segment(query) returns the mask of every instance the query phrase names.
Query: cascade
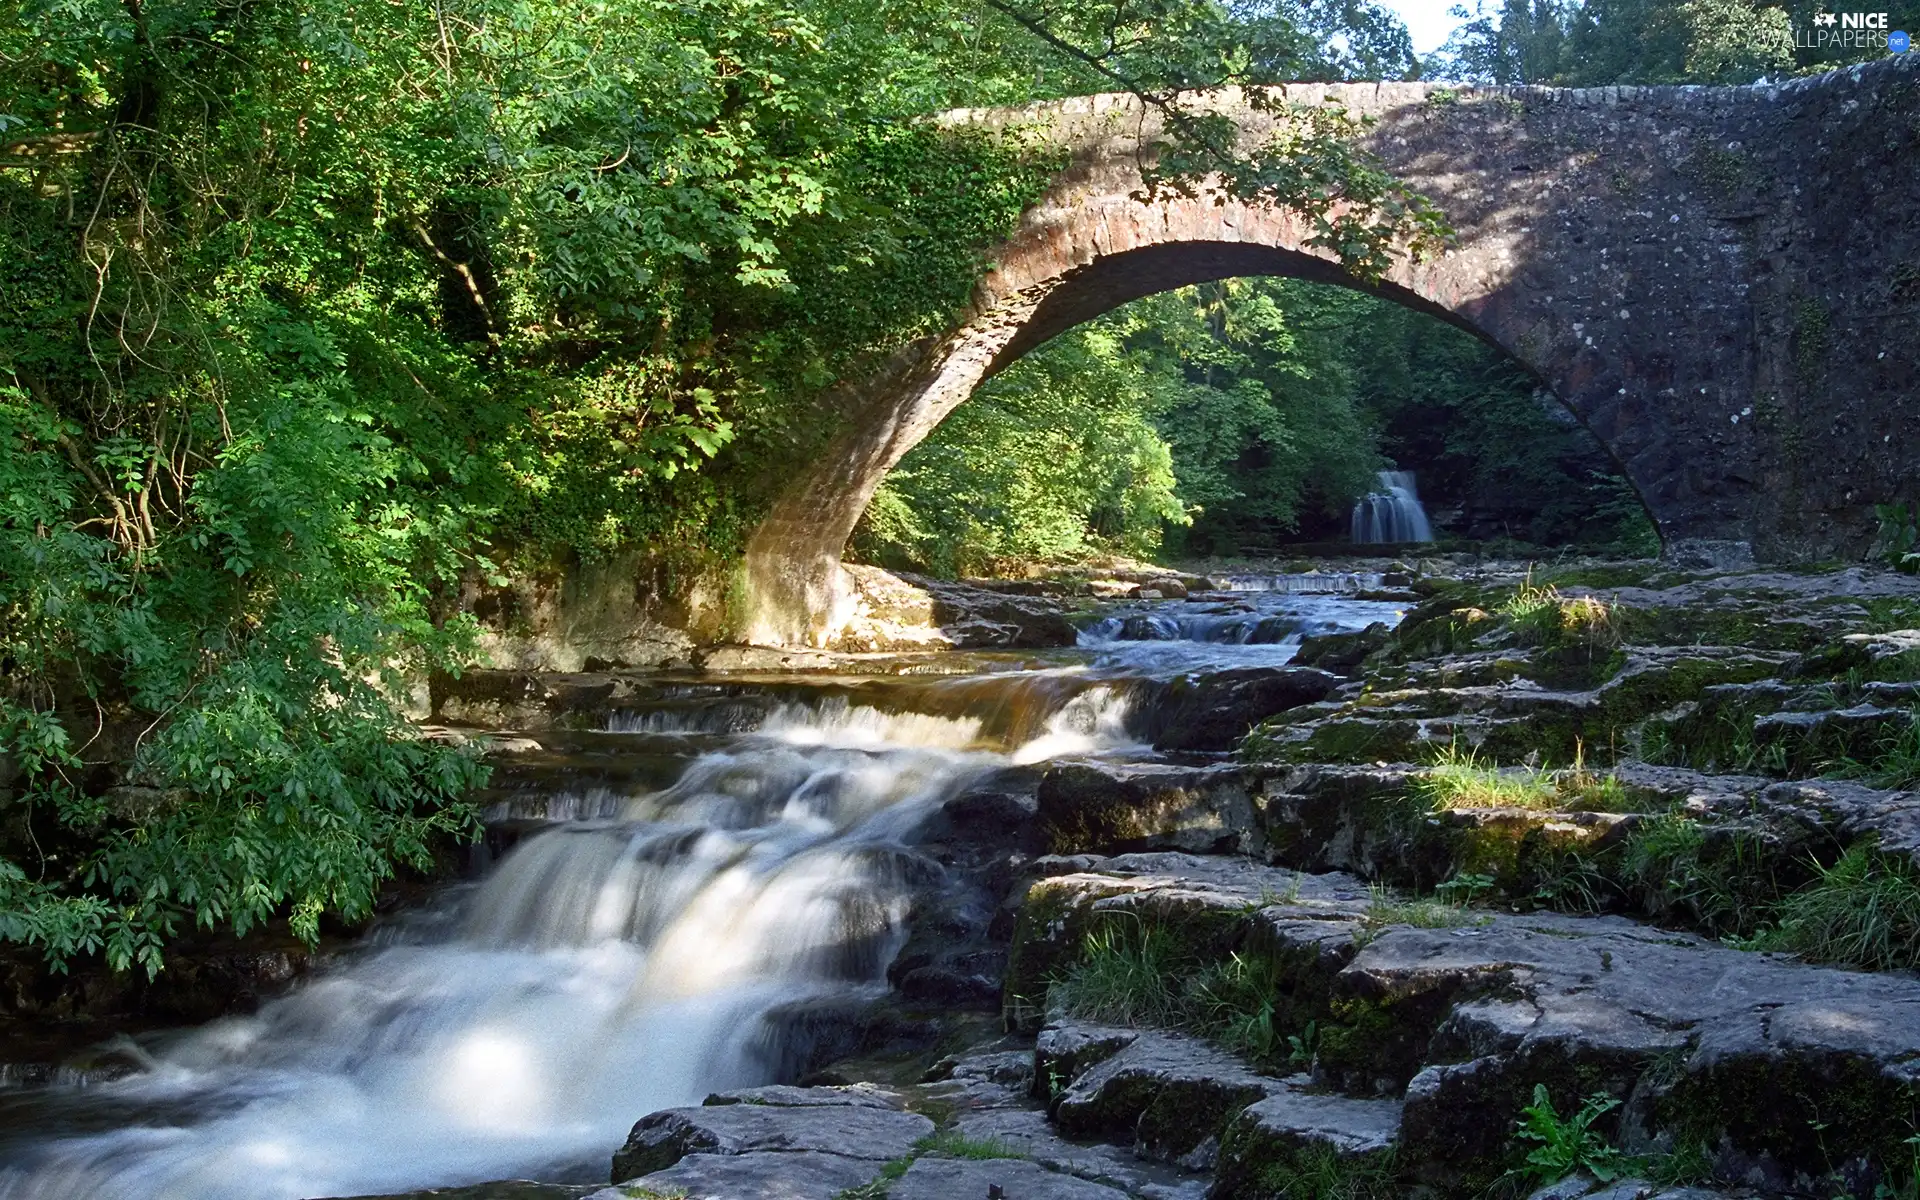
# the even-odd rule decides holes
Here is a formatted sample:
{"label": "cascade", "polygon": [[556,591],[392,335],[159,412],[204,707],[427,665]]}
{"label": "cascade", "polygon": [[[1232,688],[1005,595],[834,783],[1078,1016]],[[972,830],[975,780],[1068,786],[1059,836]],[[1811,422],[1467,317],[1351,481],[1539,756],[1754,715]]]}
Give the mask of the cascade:
{"label": "cascade", "polygon": [[451,886],[254,1013],[126,1045],[138,1068],[119,1079],[0,1090],[0,1200],[273,1200],[378,1194],[512,1178],[604,1183],[609,1155],[639,1116],[720,1090],[794,1079],[814,1057],[821,1030],[887,994],[887,971],[946,868],[916,848],[916,832],[971,787],[1060,756],[1137,756],[1149,683],[1192,670],[1286,662],[1302,633],[1391,619],[1392,605],[1274,588],[1217,599],[1234,611],[1203,614],[1204,605],[1146,604],[1083,633],[1080,647],[1050,662],[1007,656],[968,676],[669,681],[647,709],[614,714],[588,735],[598,763],[624,754],[649,766],[627,776],[581,768],[494,803],[488,812],[534,828],[475,881]]}
{"label": "cascade", "polygon": [[1413,473],[1405,471],[1381,471],[1378,475],[1379,489],[1361,498],[1353,507],[1351,521],[1351,540],[1357,544],[1423,543],[1433,541],[1433,533],[1425,511],[1417,495]]}

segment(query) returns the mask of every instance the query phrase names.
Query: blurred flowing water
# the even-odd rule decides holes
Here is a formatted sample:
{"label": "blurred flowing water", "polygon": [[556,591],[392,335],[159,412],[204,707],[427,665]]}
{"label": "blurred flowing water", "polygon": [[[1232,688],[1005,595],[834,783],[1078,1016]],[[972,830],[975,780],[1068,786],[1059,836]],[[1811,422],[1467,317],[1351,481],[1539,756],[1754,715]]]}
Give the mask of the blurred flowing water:
{"label": "blurred flowing water", "polygon": [[563,790],[542,800],[549,824],[511,849],[480,882],[446,887],[432,903],[378,928],[362,945],[253,1014],[124,1045],[139,1069],[112,1082],[0,1088],[0,1198],[7,1200],[271,1200],[360,1195],[507,1178],[604,1182],[608,1156],[639,1116],[720,1090],[791,1077],[809,1008],[853,1005],[884,992],[886,969],[906,937],[914,887],[941,868],[912,849],[915,830],[949,800],[996,771],[1068,755],[1143,754],[1128,726],[1141,681],[1164,674],[1285,663],[1304,634],[1397,619],[1395,606],[1266,587],[1252,603],[1144,605],[1086,630],[1079,647],[1042,662],[982,659],[977,675],[880,681],[816,696],[789,684],[773,699],[706,700],[616,716],[608,730],[682,761],[665,788]]}

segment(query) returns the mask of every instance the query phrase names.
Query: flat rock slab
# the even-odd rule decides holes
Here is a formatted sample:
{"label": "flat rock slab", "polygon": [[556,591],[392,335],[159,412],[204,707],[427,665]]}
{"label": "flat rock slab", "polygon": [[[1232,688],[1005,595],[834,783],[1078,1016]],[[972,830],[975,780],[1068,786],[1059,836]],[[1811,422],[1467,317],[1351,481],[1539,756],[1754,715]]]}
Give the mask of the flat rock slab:
{"label": "flat rock slab", "polygon": [[[1349,876],[1296,877],[1290,872],[1169,854],[1125,856],[1034,884],[1016,936],[1010,986],[1043,961],[1054,972],[1073,960],[1088,933],[1110,922],[1156,921],[1196,955],[1256,952],[1273,962],[1290,1009],[1279,1015],[1292,1029],[1319,1022],[1318,1078],[1352,1095],[1405,1095],[1399,1157],[1420,1183],[1446,1190],[1504,1162],[1513,1123],[1536,1083],[1546,1084],[1563,1110],[1596,1088],[1640,1097],[1621,1117],[1647,1137],[1671,1129],[1675,1114],[1710,1126],[1723,1155],[1739,1155],[1740,1176],[1774,1180],[1783,1190],[1824,1171],[1833,1157],[1876,1153],[1906,1137],[1904,1117],[1920,1099],[1920,979],[1812,966],[1610,917],[1462,913],[1457,927],[1418,928],[1373,920]],[[1114,1127],[1115,1101],[1142,1036],[1087,1069],[1083,1090],[1111,1076],[1104,1109],[1076,1099],[1073,1120],[1088,1117],[1087,1129]],[[1215,1077],[1229,1091],[1242,1080],[1228,1066]]]}
{"label": "flat rock slab", "polygon": [[[624,1146],[613,1156],[612,1177],[616,1183],[663,1171],[690,1155],[741,1156],[765,1152],[817,1152],[846,1158],[882,1162],[907,1155],[917,1140],[933,1132],[934,1124],[926,1117],[862,1103],[785,1104],[741,1102],[663,1110],[645,1116],[634,1126]],[[828,1093],[841,1093],[841,1089],[816,1089]]]}
{"label": "flat rock slab", "polygon": [[709,1107],[736,1104],[777,1107],[854,1107],[899,1110],[904,1106],[897,1095],[877,1085],[858,1083],[850,1085],[829,1087],[802,1087],[787,1085],[770,1085],[710,1094],[702,1104]]}
{"label": "flat rock slab", "polygon": [[1374,1174],[1391,1178],[1403,1108],[1397,1100],[1346,1097],[1315,1089],[1311,1077],[1302,1074],[1285,1080],[1283,1087],[1236,1114],[1222,1137],[1216,1183],[1209,1200],[1262,1200],[1272,1194],[1274,1178],[1310,1178],[1324,1171],[1330,1158],[1348,1175]]}
{"label": "flat rock slab", "polygon": [[598,1185],[573,1185],[544,1183],[525,1180],[503,1180],[460,1186],[428,1189],[414,1192],[368,1197],[356,1197],[351,1200],[579,1200],[596,1191]]}
{"label": "flat rock slab", "polygon": [[965,1137],[997,1143],[1050,1170],[1107,1185],[1144,1200],[1205,1200],[1211,1183],[1209,1176],[1138,1158],[1129,1148],[1103,1143],[1079,1143],[1061,1137],[1040,1110],[1010,1109],[961,1115],[954,1122],[955,1131]]}
{"label": "flat rock slab", "polygon": [[675,1166],[592,1193],[586,1200],[749,1200],[832,1200],[847,1189],[863,1185],[877,1177],[880,1165],[873,1160],[800,1150],[796,1152],[758,1152],[735,1155],[691,1154],[681,1159]]}
{"label": "flat rock slab", "polygon": [[1129,1200],[1128,1193],[1105,1185],[1048,1170],[1032,1162],[1016,1159],[954,1159],[922,1157],[886,1189],[888,1200],[987,1200],[991,1197],[1003,1197],[1007,1200]]}
{"label": "flat rock slab", "polygon": [[[1220,1133],[1235,1112],[1270,1095],[1283,1086],[1278,1079],[1256,1073],[1244,1061],[1195,1037],[1154,1031],[1139,1031],[1130,1042],[1079,1072],[1052,1105],[1052,1118],[1068,1137],[1115,1139],[1133,1144],[1138,1155],[1194,1167],[1211,1167]],[[1049,1054],[1051,1029],[1042,1034],[1035,1058],[1043,1071],[1060,1061]]]}

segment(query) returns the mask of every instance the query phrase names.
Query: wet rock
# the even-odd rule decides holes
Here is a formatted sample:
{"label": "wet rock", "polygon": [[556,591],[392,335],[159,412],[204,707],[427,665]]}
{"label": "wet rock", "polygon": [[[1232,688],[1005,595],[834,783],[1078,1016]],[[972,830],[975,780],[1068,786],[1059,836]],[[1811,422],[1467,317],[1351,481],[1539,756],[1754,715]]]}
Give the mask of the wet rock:
{"label": "wet rock", "polygon": [[1172,576],[1159,576],[1139,584],[1132,595],[1145,599],[1188,599],[1189,591],[1187,584],[1179,578]]}
{"label": "wet rock", "polygon": [[988,1159],[952,1159],[923,1156],[885,1190],[888,1200],[974,1200],[1003,1195],[1008,1200],[1127,1200],[1127,1192],[1050,1170],[1032,1162],[1014,1158]]}
{"label": "wet rock", "polygon": [[1003,1109],[959,1115],[954,1122],[955,1132],[965,1137],[995,1143],[1017,1152],[1046,1169],[1109,1185],[1141,1200],[1205,1200],[1211,1184],[1210,1176],[1137,1157],[1130,1148],[1101,1143],[1074,1142],[1061,1137],[1040,1111],[1029,1109]]}
{"label": "wet rock", "polygon": [[[1242,1060],[1193,1037],[1155,1031],[1139,1031],[1131,1041],[1069,1079],[1065,1090],[1053,1098],[1049,1115],[1067,1137],[1107,1139],[1131,1143],[1140,1156],[1197,1168],[1211,1167],[1222,1130],[1235,1112],[1274,1093],[1281,1086],[1277,1080],[1257,1073]],[[1063,1059],[1048,1055],[1048,1072]]]}
{"label": "wet rock", "polygon": [[800,1087],[788,1085],[769,1085],[710,1094],[703,1102],[703,1107],[715,1107],[738,1104],[784,1108],[841,1107],[871,1108],[898,1111],[903,1107],[898,1096],[876,1085],[861,1083],[835,1087]]}
{"label": "wet rock", "polygon": [[1269,645],[1282,643],[1297,633],[1299,622],[1297,618],[1282,616],[1270,616],[1257,621],[1247,635],[1246,644],[1253,645]]}
{"label": "wet rock", "polygon": [[1306,636],[1292,662],[1297,666],[1318,668],[1346,678],[1357,674],[1362,663],[1372,654],[1387,644],[1391,632],[1384,623],[1376,622],[1360,631]]}
{"label": "wet rock", "polygon": [[746,645],[724,645],[709,650],[702,656],[700,665],[704,671],[720,673],[787,672],[830,672],[838,669],[843,661],[840,655],[826,651]]}
{"label": "wet rock", "polygon": [[1336,675],[1309,667],[1238,669],[1175,680],[1152,699],[1146,731],[1158,750],[1231,750],[1259,722],[1282,712],[1325,700],[1340,682]]}
{"label": "wet rock", "polygon": [[654,1112],[636,1123],[622,1148],[613,1156],[612,1177],[616,1183],[668,1169],[689,1155],[739,1156],[757,1152],[817,1152],[829,1156],[886,1161],[906,1154],[917,1140],[934,1131],[928,1118],[862,1102],[837,1103],[841,1089],[792,1089],[800,1091],[829,1093],[820,1102],[794,1103],[790,1099],[735,1102]]}
{"label": "wet rock", "polygon": [[578,1200],[600,1190],[599,1185],[578,1185],[554,1184],[523,1180],[507,1180],[378,1196],[355,1197],[351,1200]]}
{"label": "wet rock", "polygon": [[[1898,1143],[1911,1096],[1920,1090],[1920,980],[1811,966],[1613,918],[1471,913],[1430,928],[1395,924],[1352,895],[1350,877],[1306,878],[1290,894],[1276,889],[1275,871],[1168,855],[1129,855],[1102,863],[1100,871],[1035,883],[1013,952],[1008,992],[1064,970],[1092,930],[1153,921],[1191,963],[1252,954],[1274,971],[1275,1023],[1283,1030],[1318,1023],[1316,1078],[1352,1095],[1405,1093],[1398,1161],[1416,1184],[1446,1192],[1504,1170],[1513,1123],[1539,1083],[1565,1113],[1595,1089],[1633,1100],[1620,1115],[1630,1141],[1645,1145],[1680,1118],[1765,1177],[1797,1184],[1827,1170],[1829,1163]],[[1124,1121],[1119,1089],[1093,1085],[1123,1075],[1123,1064],[1145,1034],[1081,1077],[1086,1127],[1113,1128]],[[1829,1102],[1840,1085],[1852,1099],[1843,1111]]]}
{"label": "wet rock", "polygon": [[1169,849],[1204,852],[1251,848],[1247,840],[1256,824],[1245,777],[1237,767],[1226,765],[1193,768],[1154,763],[1133,764],[1090,761],[1061,763],[1048,770],[1041,780],[1037,799],[1039,828],[1048,850],[1061,854],[1089,853],[1110,854],[1134,850]]}
{"label": "wet rock", "polygon": [[1310,1179],[1330,1156],[1345,1174],[1391,1177],[1402,1108],[1397,1100],[1359,1099],[1312,1091],[1310,1076],[1297,1076],[1284,1081],[1283,1087],[1235,1115],[1223,1136],[1213,1200],[1262,1200],[1272,1193],[1272,1181],[1301,1175]]}
{"label": "wet rock", "polygon": [[736,1154],[695,1153],[685,1156],[672,1167],[593,1192],[587,1200],[759,1200],[835,1200],[843,1191],[869,1183],[878,1175],[882,1164],[875,1160],[812,1151],[798,1150]]}

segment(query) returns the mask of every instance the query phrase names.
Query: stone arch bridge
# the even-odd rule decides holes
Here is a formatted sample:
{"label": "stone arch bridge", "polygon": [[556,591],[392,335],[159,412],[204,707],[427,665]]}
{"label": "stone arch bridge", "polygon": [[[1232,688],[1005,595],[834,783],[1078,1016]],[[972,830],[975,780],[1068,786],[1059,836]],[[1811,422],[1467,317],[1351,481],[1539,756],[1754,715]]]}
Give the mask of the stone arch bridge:
{"label": "stone arch bridge", "polygon": [[[955,111],[949,124],[1028,127],[1070,151],[1070,164],[991,261],[967,311],[947,334],[908,346],[871,379],[846,381],[836,393],[845,420],[829,448],[782,495],[749,543],[739,632],[758,644],[829,645],[849,614],[841,550],[882,477],[985,379],[1046,339],[1139,296],[1194,283],[1241,275],[1284,275],[1363,288],[1444,319],[1507,351],[1532,371],[1615,458],[1653,515],[1670,558],[1726,564],[1858,556],[1874,534],[1872,504],[1920,491],[1920,52],[1774,87],[1445,88],[1424,84],[1287,85],[1287,103],[1336,105],[1373,119],[1364,139],[1399,177],[1435,201],[1458,233],[1455,248],[1427,264],[1400,263],[1381,282],[1366,285],[1304,242],[1312,230],[1294,212],[1210,198],[1141,200],[1140,151],[1155,140],[1155,120],[1132,96],[1091,96],[1016,109]],[[1231,90],[1205,98],[1234,117],[1250,143],[1267,135],[1271,118]]]}

